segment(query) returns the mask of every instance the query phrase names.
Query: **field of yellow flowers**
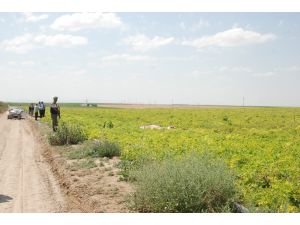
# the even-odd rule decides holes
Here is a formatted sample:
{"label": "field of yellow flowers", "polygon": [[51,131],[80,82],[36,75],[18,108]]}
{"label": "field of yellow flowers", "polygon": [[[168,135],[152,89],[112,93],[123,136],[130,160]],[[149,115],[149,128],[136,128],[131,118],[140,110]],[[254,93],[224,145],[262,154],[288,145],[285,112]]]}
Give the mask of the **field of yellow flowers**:
{"label": "field of yellow flowers", "polygon": [[[243,108],[206,108],[184,109],[176,108],[154,109],[125,109],[70,107],[61,107],[62,118],[60,122],[66,122],[81,125],[90,139],[99,138],[105,138],[109,140],[118,142],[122,149],[122,159],[132,161],[148,157],[158,160],[168,157],[177,157],[189,151],[200,151],[209,150],[222,157],[238,177],[238,185],[242,191],[242,197],[246,206],[261,212],[300,212],[300,108],[247,107]],[[175,129],[148,130],[138,128],[142,125],[156,124],[165,127],[172,125]],[[111,121],[113,125],[112,129],[105,127],[104,123]],[[50,122],[49,114],[44,120]]]}

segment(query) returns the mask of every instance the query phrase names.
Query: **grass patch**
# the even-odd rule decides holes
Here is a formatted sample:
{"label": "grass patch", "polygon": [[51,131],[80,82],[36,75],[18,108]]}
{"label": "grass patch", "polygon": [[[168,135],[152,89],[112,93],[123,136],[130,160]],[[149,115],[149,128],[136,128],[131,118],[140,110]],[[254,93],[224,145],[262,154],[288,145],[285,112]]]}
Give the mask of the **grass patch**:
{"label": "grass patch", "polygon": [[83,144],[80,148],[75,150],[68,153],[68,158],[73,159],[78,159],[90,157],[94,158],[103,157],[111,158],[115,156],[120,156],[121,154],[121,150],[119,146],[116,142],[111,142],[107,140],[97,140],[95,141],[88,141]]}
{"label": "grass patch", "polygon": [[97,166],[95,162],[93,161],[95,160],[90,159],[86,159],[86,160],[75,162],[70,166],[70,169],[74,171],[74,170],[85,169],[89,169],[93,168]]}
{"label": "grass patch", "polygon": [[62,145],[73,144],[77,144],[86,140],[87,140],[87,136],[86,135],[80,126],[71,124],[63,123],[62,124],[58,129],[57,132],[51,133],[48,136],[49,143],[52,145]]}
{"label": "grass patch", "polygon": [[223,162],[212,155],[207,153],[203,154],[194,153],[184,156],[180,159],[168,159],[161,162],[152,162],[144,166],[139,170],[130,172],[130,177],[136,185],[136,191],[132,197],[131,202],[133,208],[141,212],[179,212],[183,213],[204,212],[228,212],[232,211],[232,205],[237,195],[237,191],[234,183],[236,179]]}
{"label": "grass patch", "polygon": [[113,123],[110,121],[105,121],[103,125],[103,128],[109,128],[110,129],[114,127]]}

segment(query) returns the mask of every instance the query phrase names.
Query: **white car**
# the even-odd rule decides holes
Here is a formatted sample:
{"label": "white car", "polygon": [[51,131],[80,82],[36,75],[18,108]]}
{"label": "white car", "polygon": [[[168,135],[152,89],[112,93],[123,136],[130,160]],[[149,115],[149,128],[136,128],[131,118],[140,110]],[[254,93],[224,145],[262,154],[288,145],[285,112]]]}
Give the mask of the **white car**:
{"label": "white car", "polygon": [[24,110],[22,109],[17,108],[13,108],[8,110],[8,114],[7,118],[10,119],[16,118],[18,119],[22,119],[24,114]]}

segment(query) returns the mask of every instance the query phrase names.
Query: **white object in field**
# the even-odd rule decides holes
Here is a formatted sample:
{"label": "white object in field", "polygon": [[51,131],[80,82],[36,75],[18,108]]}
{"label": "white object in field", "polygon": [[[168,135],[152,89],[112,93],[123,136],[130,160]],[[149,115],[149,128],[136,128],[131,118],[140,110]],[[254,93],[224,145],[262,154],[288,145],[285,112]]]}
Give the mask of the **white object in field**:
{"label": "white object in field", "polygon": [[145,126],[140,126],[140,129],[173,129],[176,127],[174,126],[162,127],[159,125],[143,125]]}
{"label": "white object in field", "polygon": [[167,129],[175,129],[175,126],[168,126]]}

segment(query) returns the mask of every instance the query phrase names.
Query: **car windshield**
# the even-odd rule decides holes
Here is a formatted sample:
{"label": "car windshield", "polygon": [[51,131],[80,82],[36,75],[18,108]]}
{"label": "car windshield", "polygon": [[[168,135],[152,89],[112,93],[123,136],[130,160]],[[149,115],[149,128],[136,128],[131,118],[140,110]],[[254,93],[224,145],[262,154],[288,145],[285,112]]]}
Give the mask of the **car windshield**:
{"label": "car windshield", "polygon": [[19,113],[23,111],[24,110],[18,109],[10,109],[9,112]]}

